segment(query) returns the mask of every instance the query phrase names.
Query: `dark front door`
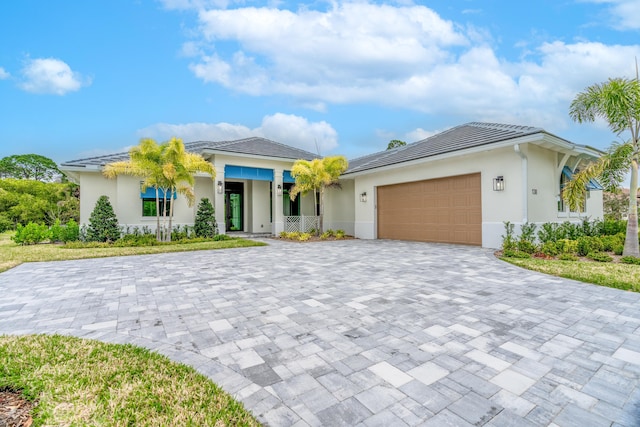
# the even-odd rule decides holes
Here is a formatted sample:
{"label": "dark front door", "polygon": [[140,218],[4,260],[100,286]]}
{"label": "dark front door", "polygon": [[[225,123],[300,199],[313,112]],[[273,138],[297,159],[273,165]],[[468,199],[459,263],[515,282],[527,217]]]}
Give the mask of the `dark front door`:
{"label": "dark front door", "polygon": [[225,217],[226,231],[243,231],[243,209],[244,203],[243,198],[243,183],[229,182],[225,182]]}

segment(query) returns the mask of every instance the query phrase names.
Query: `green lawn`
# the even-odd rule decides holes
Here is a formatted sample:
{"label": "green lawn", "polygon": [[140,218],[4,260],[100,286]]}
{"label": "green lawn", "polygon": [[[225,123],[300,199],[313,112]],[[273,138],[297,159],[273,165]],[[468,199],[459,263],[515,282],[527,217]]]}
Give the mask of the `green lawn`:
{"label": "green lawn", "polygon": [[32,412],[34,425],[79,426],[83,425],[106,426],[260,426],[257,421],[244,407],[207,378],[190,367],[172,362],[165,357],[144,349],[130,345],[118,345],[57,335],[4,336],[0,336],[0,390],[20,391],[27,400],[38,402]]}
{"label": "green lawn", "polygon": [[526,259],[503,257],[501,259],[512,264],[531,270],[540,272],[560,277],[572,279],[593,284],[626,290],[640,292],[640,266],[626,264],[606,262],[571,261],[549,260],[538,259],[534,258]]}
{"label": "green lawn", "polygon": [[163,245],[159,246],[124,247],[92,248],[69,249],[57,244],[42,244],[21,246],[14,243],[10,238],[14,232],[0,233],[0,273],[25,262],[50,261],[120,256],[189,251],[234,248],[256,246],[263,246],[265,243],[242,239],[236,239],[217,241]]}

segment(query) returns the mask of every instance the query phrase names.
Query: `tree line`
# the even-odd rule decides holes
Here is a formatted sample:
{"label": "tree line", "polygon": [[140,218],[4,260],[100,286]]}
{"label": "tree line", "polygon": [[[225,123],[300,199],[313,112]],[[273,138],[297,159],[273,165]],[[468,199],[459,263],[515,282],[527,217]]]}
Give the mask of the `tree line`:
{"label": "tree line", "polygon": [[57,181],[66,181],[54,161],[46,157],[35,154],[25,154],[8,156],[0,159],[0,232],[16,229],[20,225],[31,223],[43,224],[49,226],[55,225],[56,221],[64,224],[71,220],[79,222],[79,186],[70,182],[54,182]]}

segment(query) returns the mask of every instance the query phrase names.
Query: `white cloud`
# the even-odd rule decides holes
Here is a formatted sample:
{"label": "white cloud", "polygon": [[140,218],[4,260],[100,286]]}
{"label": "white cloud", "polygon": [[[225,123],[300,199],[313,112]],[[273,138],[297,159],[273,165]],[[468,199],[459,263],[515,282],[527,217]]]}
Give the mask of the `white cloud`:
{"label": "white cloud", "polygon": [[25,90],[33,93],[63,95],[69,92],[76,91],[82,87],[91,84],[90,79],[86,79],[76,72],[72,71],[70,67],[63,61],[53,58],[29,59],[22,71],[24,79],[20,86]]}
{"label": "white cloud", "polygon": [[10,73],[6,71],[3,67],[0,67],[0,80],[8,79],[10,77]]}
{"label": "white cloud", "polygon": [[616,29],[623,30],[635,30],[640,29],[640,20],[637,18],[640,17],[640,2],[637,0],[581,0],[585,2],[609,5],[607,12],[611,15],[611,26]]}
{"label": "white cloud", "polygon": [[442,132],[447,129],[431,131],[420,128],[417,128],[412,131],[405,134],[405,138],[404,141],[410,143],[419,141],[427,138]]}
{"label": "white cloud", "polygon": [[306,118],[289,114],[277,113],[264,117],[260,126],[253,129],[243,125],[224,123],[196,123],[176,124],[158,123],[137,131],[138,137],[149,137],[159,140],[166,140],[174,136],[178,137],[187,142],[202,140],[214,141],[239,139],[256,136],[265,138],[316,153],[316,143],[322,155],[337,147],[337,133],[330,124],[324,121],[314,122],[309,122]]}
{"label": "white cloud", "polygon": [[[223,10],[199,8],[199,39],[188,42],[185,48],[194,58],[190,68],[199,79],[251,95],[284,95],[293,98],[298,105],[324,112],[330,104],[366,103],[411,109],[431,114],[453,114],[478,120],[511,122],[538,125],[559,129],[568,126],[567,106],[575,94],[591,84],[621,75],[631,77],[634,73],[632,57],[640,56],[640,45],[609,45],[593,42],[553,42],[535,46],[527,45],[521,58],[511,60],[500,56],[495,50],[492,36],[485,29],[459,25],[443,19],[428,7],[380,4],[335,2],[325,11],[303,8],[296,11],[249,7]],[[639,1],[615,0],[585,0],[611,3],[613,8],[624,9],[631,15]]]}

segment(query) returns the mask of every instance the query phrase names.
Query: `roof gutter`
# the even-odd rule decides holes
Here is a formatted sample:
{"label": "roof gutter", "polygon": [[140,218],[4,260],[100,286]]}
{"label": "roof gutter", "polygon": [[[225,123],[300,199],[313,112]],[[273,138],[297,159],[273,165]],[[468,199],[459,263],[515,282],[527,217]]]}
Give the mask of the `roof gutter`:
{"label": "roof gutter", "polygon": [[522,192],[523,198],[522,202],[523,212],[523,217],[522,222],[523,224],[528,222],[528,159],[525,153],[520,150],[520,144],[514,144],[514,151],[521,157],[522,183]]}

